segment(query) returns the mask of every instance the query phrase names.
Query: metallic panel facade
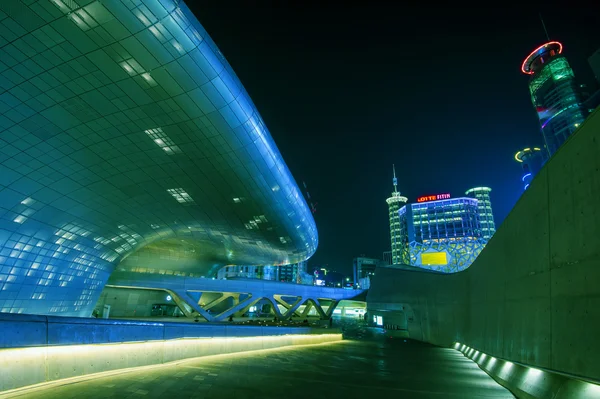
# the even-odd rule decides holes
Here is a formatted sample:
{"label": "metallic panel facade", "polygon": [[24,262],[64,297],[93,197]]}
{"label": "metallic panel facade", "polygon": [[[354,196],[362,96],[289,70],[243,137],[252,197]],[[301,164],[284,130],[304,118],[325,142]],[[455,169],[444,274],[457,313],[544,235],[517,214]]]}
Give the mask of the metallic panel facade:
{"label": "metallic panel facade", "polygon": [[123,270],[208,277],[225,264],[272,265],[295,263],[309,258],[319,242],[313,217],[258,112],[233,71],[192,13],[180,0],[17,0],[0,2],[0,312],[89,316],[106,280],[118,264]]}

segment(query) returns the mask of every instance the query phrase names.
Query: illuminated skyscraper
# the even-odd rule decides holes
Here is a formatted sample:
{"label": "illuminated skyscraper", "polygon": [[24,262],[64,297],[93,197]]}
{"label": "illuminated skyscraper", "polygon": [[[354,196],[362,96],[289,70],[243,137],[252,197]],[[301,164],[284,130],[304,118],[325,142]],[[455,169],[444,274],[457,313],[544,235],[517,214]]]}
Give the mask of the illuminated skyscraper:
{"label": "illuminated skyscraper", "polygon": [[526,148],[517,152],[515,155],[515,160],[523,165],[523,172],[522,181],[524,186],[524,190],[528,188],[533,178],[539,171],[542,167],[544,162],[544,158],[541,149],[537,147],[530,148]]}
{"label": "illuminated skyscraper", "polygon": [[[479,206],[480,199],[467,197],[451,198],[448,193],[418,197],[417,203],[403,205],[399,211],[399,241],[406,250],[408,260],[402,262],[414,266],[446,273],[458,272],[469,267],[487,243],[487,239],[483,238],[483,232],[481,226],[481,220],[486,218],[479,215],[480,210],[489,211],[489,203]],[[473,193],[481,196],[484,202],[487,194],[486,190],[474,189]]]}
{"label": "illuminated skyscraper", "polygon": [[491,204],[490,196],[491,188],[485,187],[478,187],[467,190],[465,194],[470,197],[478,200],[477,205],[479,219],[481,231],[481,237],[486,240],[490,239],[496,231]]}
{"label": "illuminated skyscraper", "polygon": [[400,228],[399,211],[400,207],[407,203],[408,199],[402,195],[397,189],[397,179],[395,173],[395,168],[393,165],[393,180],[394,190],[391,197],[386,200],[389,210],[389,219],[391,243],[392,261],[393,264],[403,263],[407,263],[405,257],[402,256],[403,248],[400,238]]}
{"label": "illuminated skyscraper", "polygon": [[551,156],[579,126],[585,118],[585,111],[580,98],[578,87],[575,81],[574,74],[567,60],[562,54],[563,47],[561,43],[555,41],[551,41],[535,49],[524,61],[522,65],[522,72],[531,76],[529,87],[532,103],[536,110],[540,121],[541,129],[548,155]]}

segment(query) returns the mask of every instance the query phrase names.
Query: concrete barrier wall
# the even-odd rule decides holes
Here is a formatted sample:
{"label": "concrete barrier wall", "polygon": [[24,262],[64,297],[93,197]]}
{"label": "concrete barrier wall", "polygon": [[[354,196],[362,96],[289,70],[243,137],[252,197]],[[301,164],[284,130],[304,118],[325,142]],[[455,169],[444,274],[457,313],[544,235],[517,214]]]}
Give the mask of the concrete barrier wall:
{"label": "concrete barrier wall", "polygon": [[[45,317],[34,316],[4,315],[4,319],[13,319],[11,326],[0,319],[4,349],[0,349],[0,392],[41,383],[120,369],[161,364],[190,358],[299,345],[315,344],[340,341],[341,334],[315,334],[311,328],[192,325],[174,325],[177,323],[122,323],[91,319],[78,319],[55,317],[48,317],[49,321],[44,323]],[[22,336],[14,335],[7,339],[8,331],[22,331]],[[120,343],[114,339],[122,334]],[[127,342],[129,340],[146,342]]]}
{"label": "concrete barrier wall", "polygon": [[157,322],[104,319],[8,314],[0,314],[0,348],[12,348],[47,345],[71,345],[128,342],[175,339],[180,338],[249,337],[269,335],[306,334],[322,333],[324,330],[307,327],[275,327],[242,325],[219,323],[199,323]]}
{"label": "concrete barrier wall", "polygon": [[384,315],[405,312],[409,336],[443,346],[458,341],[497,357],[535,366],[600,380],[600,342],[597,338],[600,326],[600,111],[596,111],[547,164],[535,178],[490,242],[470,268],[457,274],[444,275],[387,268],[378,269],[367,298],[369,313]]}

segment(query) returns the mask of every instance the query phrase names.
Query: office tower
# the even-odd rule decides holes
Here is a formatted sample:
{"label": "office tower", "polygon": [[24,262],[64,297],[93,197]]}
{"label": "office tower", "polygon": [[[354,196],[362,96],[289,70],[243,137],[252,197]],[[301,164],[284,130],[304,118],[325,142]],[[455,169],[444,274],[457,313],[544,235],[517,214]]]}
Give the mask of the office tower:
{"label": "office tower", "polygon": [[529,88],[532,103],[537,112],[546,149],[550,157],[580,125],[585,118],[586,113],[580,97],[580,91],[576,83],[574,74],[566,58],[562,55],[563,47],[561,43],[555,41],[551,41],[535,49],[524,61],[521,69],[523,73],[530,75]]}
{"label": "office tower", "polygon": [[375,275],[377,267],[381,267],[390,265],[386,261],[378,259],[361,256],[353,259],[353,276],[354,286],[358,288],[365,289],[370,289],[370,278]]}

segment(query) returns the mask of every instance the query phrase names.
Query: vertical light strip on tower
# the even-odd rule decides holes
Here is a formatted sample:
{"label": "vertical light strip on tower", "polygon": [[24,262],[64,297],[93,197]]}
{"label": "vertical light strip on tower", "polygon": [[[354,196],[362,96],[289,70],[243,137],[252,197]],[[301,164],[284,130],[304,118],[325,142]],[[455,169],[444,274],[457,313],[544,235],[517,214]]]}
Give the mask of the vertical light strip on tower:
{"label": "vertical light strip on tower", "polygon": [[397,264],[402,263],[402,247],[403,243],[400,239],[400,229],[399,210],[402,205],[407,203],[408,198],[401,196],[401,194],[397,189],[397,179],[395,173],[395,167],[393,164],[393,180],[394,190],[391,197],[386,200],[389,210],[389,215],[390,233],[391,241],[392,263]]}

